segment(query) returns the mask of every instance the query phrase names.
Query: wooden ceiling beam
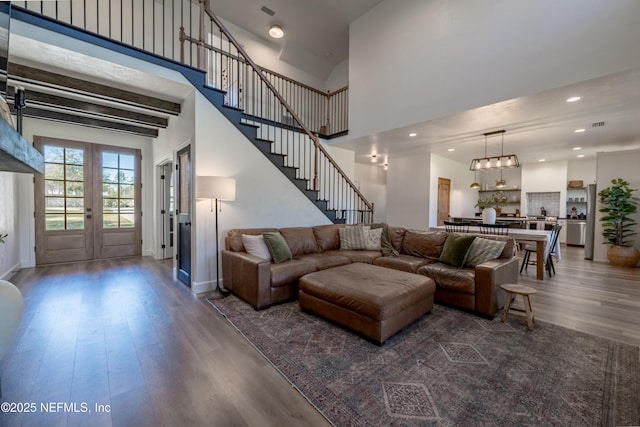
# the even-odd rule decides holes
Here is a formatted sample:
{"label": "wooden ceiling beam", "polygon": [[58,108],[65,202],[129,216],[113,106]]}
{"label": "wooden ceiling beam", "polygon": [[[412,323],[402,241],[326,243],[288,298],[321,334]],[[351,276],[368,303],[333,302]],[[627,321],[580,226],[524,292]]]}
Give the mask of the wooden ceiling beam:
{"label": "wooden ceiling beam", "polygon": [[[128,133],[148,137],[157,138],[158,134],[158,129],[111,121],[61,112],[42,109],[35,107],[29,107],[22,110],[23,116],[32,118],[43,119],[67,123],[88,127],[106,129]],[[12,111],[15,115],[15,112],[12,105]]]}
{"label": "wooden ceiling beam", "polygon": [[162,112],[174,115],[179,115],[181,108],[180,104],[108,86],[50,72],[11,62],[8,68],[8,75],[10,80],[32,83],[43,86],[67,90],[79,94],[101,99],[113,101],[154,111]]}
{"label": "wooden ceiling beam", "polygon": [[[25,89],[27,105],[27,108],[43,106],[57,110],[63,110],[72,113],[84,113],[94,115],[108,119],[116,119],[138,124],[149,126],[166,128],[168,125],[168,119],[166,118],[103,105],[75,99],[67,98],[61,96]],[[9,87],[7,93],[7,100],[12,104],[15,93],[15,87]]]}

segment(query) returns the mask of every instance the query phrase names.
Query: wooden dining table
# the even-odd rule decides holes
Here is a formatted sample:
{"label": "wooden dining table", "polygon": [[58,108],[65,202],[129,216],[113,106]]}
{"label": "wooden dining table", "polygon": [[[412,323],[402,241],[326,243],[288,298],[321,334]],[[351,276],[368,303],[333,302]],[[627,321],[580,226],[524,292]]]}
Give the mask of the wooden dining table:
{"label": "wooden dining table", "polygon": [[[508,236],[514,239],[518,242],[535,242],[536,246],[536,280],[544,280],[544,274],[545,248],[547,244],[550,244],[549,239],[551,234],[551,230],[537,230],[513,228],[509,228]],[[469,226],[469,233],[481,234],[480,227],[476,226]],[[447,230],[443,224],[442,226],[430,227],[431,230],[438,231],[442,231]]]}

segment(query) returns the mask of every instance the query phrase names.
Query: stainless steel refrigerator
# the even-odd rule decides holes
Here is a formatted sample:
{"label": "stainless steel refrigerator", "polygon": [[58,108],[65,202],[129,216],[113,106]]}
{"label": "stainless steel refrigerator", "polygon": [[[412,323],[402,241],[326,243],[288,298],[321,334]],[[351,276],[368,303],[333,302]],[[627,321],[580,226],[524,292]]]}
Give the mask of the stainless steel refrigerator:
{"label": "stainless steel refrigerator", "polygon": [[594,253],[594,238],[595,224],[597,217],[596,203],[597,201],[596,184],[589,184],[587,187],[587,201],[586,224],[584,249],[585,259],[592,260]]}

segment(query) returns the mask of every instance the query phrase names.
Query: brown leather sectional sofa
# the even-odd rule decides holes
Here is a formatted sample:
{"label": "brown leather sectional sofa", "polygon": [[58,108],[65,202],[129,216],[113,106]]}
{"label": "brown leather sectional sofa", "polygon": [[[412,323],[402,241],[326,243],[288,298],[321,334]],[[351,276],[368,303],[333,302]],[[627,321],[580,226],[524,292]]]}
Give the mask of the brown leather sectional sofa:
{"label": "brown leather sectional sofa", "polygon": [[[460,268],[449,266],[438,261],[448,234],[443,231],[424,231],[388,226],[388,238],[399,255],[383,255],[383,251],[355,250],[340,250],[339,228],[345,225],[334,224],[310,227],[235,229],[228,232],[222,257],[224,286],[258,310],[274,304],[298,297],[298,281],[305,274],[355,262],[362,262],[428,276],[436,282],[435,301],[463,309],[492,318],[503,304],[503,294],[499,287],[503,283],[518,283],[518,259],[515,255],[515,241],[509,237],[481,235],[482,237],[507,242],[499,258],[481,264],[473,268]],[[293,259],[277,264],[247,253],[242,242],[242,234],[260,235],[269,232],[281,232],[293,254]]]}

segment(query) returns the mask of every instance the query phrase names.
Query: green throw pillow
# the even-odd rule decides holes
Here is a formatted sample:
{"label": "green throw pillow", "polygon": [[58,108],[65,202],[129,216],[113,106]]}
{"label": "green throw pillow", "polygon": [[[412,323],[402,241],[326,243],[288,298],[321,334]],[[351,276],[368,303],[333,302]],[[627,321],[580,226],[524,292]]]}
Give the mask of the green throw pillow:
{"label": "green throw pillow", "polygon": [[265,243],[274,262],[279,263],[292,259],[292,254],[284,237],[279,233],[264,233],[263,235]]}
{"label": "green throw pillow", "polygon": [[476,236],[463,235],[452,233],[448,235],[441,254],[439,260],[442,263],[457,267],[462,267],[465,263],[466,256]]}
{"label": "green throw pillow", "polygon": [[507,242],[487,239],[478,237],[474,240],[469,249],[465,263],[465,267],[475,267],[480,264],[493,259],[497,259],[501,254]]}

